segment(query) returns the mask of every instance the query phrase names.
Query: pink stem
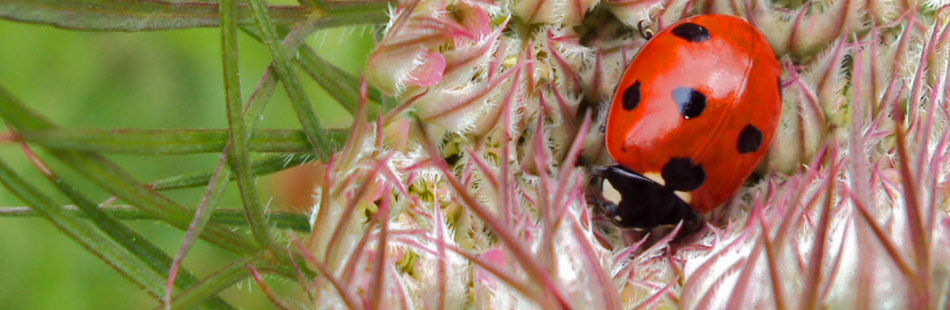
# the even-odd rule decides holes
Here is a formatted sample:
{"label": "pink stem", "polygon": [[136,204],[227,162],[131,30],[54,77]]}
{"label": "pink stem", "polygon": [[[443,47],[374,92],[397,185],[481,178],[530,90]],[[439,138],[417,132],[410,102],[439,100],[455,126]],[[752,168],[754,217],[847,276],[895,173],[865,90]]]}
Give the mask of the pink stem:
{"label": "pink stem", "polygon": [[281,309],[286,310],[291,309],[280,301],[278,296],[274,293],[272,289],[265,281],[261,275],[256,268],[252,264],[248,264],[247,267],[251,272],[254,278],[270,301],[276,306]]}

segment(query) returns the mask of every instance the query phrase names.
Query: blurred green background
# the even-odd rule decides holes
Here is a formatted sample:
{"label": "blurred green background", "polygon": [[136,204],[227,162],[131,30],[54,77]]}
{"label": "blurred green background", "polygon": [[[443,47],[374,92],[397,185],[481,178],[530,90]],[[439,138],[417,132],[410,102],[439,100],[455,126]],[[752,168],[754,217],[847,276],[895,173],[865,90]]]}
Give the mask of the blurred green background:
{"label": "blurred green background", "polygon": [[[220,32],[217,28],[145,33],[110,33],[80,32],[0,20],[0,83],[25,103],[61,126],[72,128],[227,128],[221,67]],[[152,308],[159,304],[136,286],[79,246],[42,218],[0,217],[0,307],[7,309],[107,309]],[[323,56],[352,73],[359,74],[372,47],[372,29],[367,27],[324,30],[313,35],[308,42]],[[148,181],[181,173],[212,170],[218,160],[217,154],[154,157],[109,154],[111,158],[141,180]],[[263,45],[242,34],[240,38],[240,57],[242,94],[247,100],[269,62],[270,55]],[[304,74],[299,72],[312,101],[327,127],[346,127],[352,118]],[[201,278],[231,261],[233,257],[215,247],[198,242],[184,266]],[[129,225],[174,256],[185,233],[160,223],[145,221],[129,221]],[[282,87],[278,87],[258,128],[295,128],[299,126]],[[26,159],[18,145],[0,144],[0,158],[49,194],[57,193]],[[242,308],[273,308],[255,282],[244,281],[222,294],[225,299]],[[41,151],[41,156],[69,181],[84,185],[83,190],[100,202],[110,197]],[[169,191],[173,199],[193,207],[199,202],[204,189]],[[268,277],[269,282],[283,294],[300,295],[294,284]],[[19,200],[0,186],[0,207],[24,205]],[[232,185],[220,207],[241,207],[237,191]],[[267,190],[266,181],[260,183],[262,190]],[[67,199],[54,195],[65,205]]]}

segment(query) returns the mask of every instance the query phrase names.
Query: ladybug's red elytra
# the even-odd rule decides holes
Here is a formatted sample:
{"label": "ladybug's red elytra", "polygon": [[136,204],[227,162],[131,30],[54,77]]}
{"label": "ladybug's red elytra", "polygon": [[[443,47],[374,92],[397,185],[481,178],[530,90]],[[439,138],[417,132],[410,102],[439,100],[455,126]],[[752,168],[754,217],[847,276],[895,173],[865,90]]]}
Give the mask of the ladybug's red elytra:
{"label": "ladybug's red elytra", "polygon": [[657,34],[646,44],[626,70],[613,98],[606,125],[606,144],[609,152],[619,165],[594,169],[594,174],[605,179],[621,193],[621,200],[617,205],[595,196],[591,201],[600,206],[611,220],[621,227],[650,228],[684,221],[688,229],[697,227],[700,222],[699,215],[714,209],[730,199],[756,168],[767,152],[781,117],[782,107],[780,79],[782,67],[768,41],[753,25],[738,17],[722,15],[704,15],[685,19]]}

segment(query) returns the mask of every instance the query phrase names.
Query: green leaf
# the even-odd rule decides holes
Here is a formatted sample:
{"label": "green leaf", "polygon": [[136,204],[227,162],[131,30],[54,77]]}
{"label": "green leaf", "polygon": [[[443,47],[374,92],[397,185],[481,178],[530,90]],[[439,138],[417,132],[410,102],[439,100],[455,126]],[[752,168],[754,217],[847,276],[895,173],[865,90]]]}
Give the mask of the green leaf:
{"label": "green leaf", "polygon": [[[163,195],[149,189],[121,168],[97,153],[59,150],[47,148],[52,154],[103,188],[119,198],[138,208],[143,212],[181,229],[187,229],[191,220],[193,211]],[[21,130],[30,130],[35,131],[46,130],[56,128],[53,124],[31,111],[4,88],[0,85],[0,115],[14,128]],[[257,246],[226,227],[214,225],[207,228],[202,237],[213,243],[231,251],[239,253],[247,253],[256,251]]]}
{"label": "green leaf", "polygon": [[267,14],[265,4],[260,0],[251,0],[250,2],[259,30],[264,41],[274,59],[273,67],[278,77],[282,81],[285,88],[308,139],[313,145],[315,151],[323,160],[327,160],[336,148],[329,137],[325,134],[312,106],[307,97],[292,65],[291,60],[293,59],[288,51],[279,40],[271,17]]}
{"label": "green leaf", "polygon": [[[127,129],[112,130],[94,129],[51,129],[39,131],[22,131],[18,134],[27,142],[51,148],[80,151],[90,151],[110,153],[123,153],[153,155],[174,155],[204,153],[221,153],[227,144],[229,137],[228,129],[179,129],[157,130]],[[305,153],[311,151],[312,147],[301,130],[272,130],[254,130],[249,145],[251,152]],[[344,142],[347,132],[340,130],[332,130],[329,134],[335,143]]]}
{"label": "green leaf", "polygon": [[157,297],[165,293],[164,277],[143,263],[130,252],[106,237],[92,227],[76,218],[64,213],[49,197],[41,193],[13,172],[4,162],[0,160],[0,181],[7,189],[41,214],[67,235],[122,274],[144,289],[151,295]]}
{"label": "green leaf", "polygon": [[[307,155],[282,154],[280,155],[271,155],[252,162],[253,173],[257,176],[265,175],[291,168],[311,162],[317,159],[313,156]],[[159,191],[176,189],[189,188],[208,185],[213,173],[209,171],[179,175],[157,180],[149,184],[149,188]],[[233,176],[228,180],[234,180]]]}
{"label": "green leaf", "polygon": [[[309,219],[307,215],[303,214],[287,212],[276,212],[272,211],[268,213],[269,222],[274,228],[285,229],[291,229],[302,232],[310,232]],[[211,222],[231,226],[248,226],[246,216],[243,209],[215,209],[211,216]],[[99,207],[98,209],[115,219],[124,220],[153,220],[155,219],[130,206],[113,206],[109,207]],[[0,210],[0,217],[32,217],[42,215],[29,207],[2,207]],[[82,218],[89,218],[89,215],[75,206],[63,206],[61,208],[65,214]]]}
{"label": "green leaf", "polygon": [[[215,27],[219,25],[218,4],[209,2],[175,2],[148,0],[74,0],[70,1],[54,0],[0,0],[0,18],[17,21],[50,25],[63,28],[81,30],[110,31],[147,31],[192,28],[197,27]],[[307,8],[300,6],[275,6],[266,8],[269,14],[279,25],[290,25],[305,19],[312,12]],[[242,24],[253,24],[253,19],[247,6],[242,6],[238,15],[238,22]]]}

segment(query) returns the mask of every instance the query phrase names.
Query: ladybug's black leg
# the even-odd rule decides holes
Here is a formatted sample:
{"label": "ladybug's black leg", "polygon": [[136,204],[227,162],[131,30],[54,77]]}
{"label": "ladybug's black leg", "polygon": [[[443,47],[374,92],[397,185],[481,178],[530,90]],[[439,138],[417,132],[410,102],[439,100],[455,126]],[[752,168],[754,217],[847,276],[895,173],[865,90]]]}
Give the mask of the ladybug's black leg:
{"label": "ladybug's black leg", "polygon": [[591,178],[586,195],[586,199],[589,205],[593,205],[602,211],[606,215],[612,218],[617,214],[619,206],[615,202],[608,199],[603,196],[602,186],[608,167],[601,166],[599,167],[594,167],[591,171]]}
{"label": "ladybug's black leg", "polygon": [[682,231],[688,233],[699,229],[701,225],[700,217],[691,206],[685,202],[670,189],[644,176],[618,165],[594,169],[594,175],[606,179],[622,196],[618,205],[599,197],[602,202],[591,203],[600,207],[605,214],[616,224],[621,227],[651,229],[663,225],[675,225],[683,221]]}
{"label": "ladybug's black leg", "polygon": [[[596,207],[602,211],[606,215],[612,218],[618,211],[619,206],[615,203],[607,199],[603,196],[601,192],[593,191],[588,191],[586,194],[586,199],[588,204]],[[597,179],[598,182],[602,180],[602,177]]]}

